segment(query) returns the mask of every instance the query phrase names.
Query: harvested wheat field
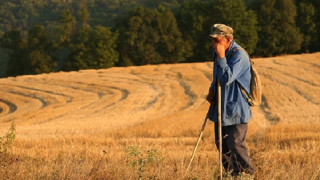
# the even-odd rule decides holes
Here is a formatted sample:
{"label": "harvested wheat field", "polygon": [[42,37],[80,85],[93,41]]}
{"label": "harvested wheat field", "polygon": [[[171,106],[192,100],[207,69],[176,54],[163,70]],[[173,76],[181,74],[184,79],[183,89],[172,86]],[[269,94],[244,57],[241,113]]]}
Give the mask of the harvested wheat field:
{"label": "harvested wheat field", "polygon": [[[208,123],[189,173],[184,177],[184,172],[192,152],[209,105],[205,98],[212,79],[212,62],[203,63],[155,65],[122,68],[118,67],[101,70],[84,70],[77,72],[64,72],[0,79],[0,137],[6,134],[13,120],[16,124],[16,138],[7,153],[0,154],[0,179],[166,179],[215,179],[218,171],[218,152],[214,146],[213,123]],[[320,179],[320,53],[307,54],[253,59],[262,79],[263,87],[263,102],[261,106],[253,108],[253,117],[249,124],[247,143],[257,172],[254,179]]]}

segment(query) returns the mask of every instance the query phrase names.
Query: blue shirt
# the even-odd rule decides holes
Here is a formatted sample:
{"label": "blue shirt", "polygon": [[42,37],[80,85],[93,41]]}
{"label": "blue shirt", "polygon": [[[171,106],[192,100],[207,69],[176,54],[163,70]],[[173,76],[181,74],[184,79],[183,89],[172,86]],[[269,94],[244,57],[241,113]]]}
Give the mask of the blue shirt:
{"label": "blue shirt", "polygon": [[[242,92],[240,88],[238,82],[250,94],[250,82],[251,78],[250,67],[251,69],[250,61],[248,56],[244,50],[240,49],[233,51],[236,48],[241,48],[236,42],[232,41],[229,48],[226,52],[226,57],[220,58],[222,59],[218,59],[214,51],[213,55],[214,67],[213,74],[214,78],[210,87],[216,95],[216,85],[217,77],[220,81],[221,87],[221,116],[222,126],[236,125],[237,124],[247,123],[252,116],[250,107],[248,102],[245,96]],[[209,119],[217,123],[218,116],[217,115],[217,102],[211,108],[209,114]]]}

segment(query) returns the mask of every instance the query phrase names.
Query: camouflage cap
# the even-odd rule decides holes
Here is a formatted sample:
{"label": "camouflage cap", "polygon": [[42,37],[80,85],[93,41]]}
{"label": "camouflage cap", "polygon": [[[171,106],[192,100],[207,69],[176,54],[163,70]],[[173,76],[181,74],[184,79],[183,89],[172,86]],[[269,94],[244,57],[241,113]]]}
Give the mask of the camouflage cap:
{"label": "camouflage cap", "polygon": [[233,29],[230,27],[224,24],[214,24],[211,29],[210,37],[217,38],[215,37],[222,36],[233,36]]}

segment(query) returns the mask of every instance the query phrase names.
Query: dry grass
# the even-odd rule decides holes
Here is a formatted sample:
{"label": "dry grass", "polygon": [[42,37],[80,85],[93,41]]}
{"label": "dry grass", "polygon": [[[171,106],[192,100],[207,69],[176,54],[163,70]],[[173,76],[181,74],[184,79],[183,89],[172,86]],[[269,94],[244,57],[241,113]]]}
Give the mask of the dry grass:
{"label": "dry grass", "polygon": [[[14,120],[17,128],[16,139],[8,154],[0,154],[0,179],[138,179],[140,175],[144,179],[215,179],[218,168],[218,154],[213,142],[213,124],[209,121],[188,176],[183,176],[208,107],[204,98],[206,94],[212,78],[212,63],[194,63],[192,64],[181,64],[115,68],[104,70],[88,70],[76,72],[65,72],[0,79],[0,135],[4,135],[10,126],[10,122]],[[253,162],[257,169],[255,179],[320,179],[320,94],[320,53],[284,56],[254,60],[263,82],[263,105],[253,109],[254,118],[250,121],[247,142]]]}

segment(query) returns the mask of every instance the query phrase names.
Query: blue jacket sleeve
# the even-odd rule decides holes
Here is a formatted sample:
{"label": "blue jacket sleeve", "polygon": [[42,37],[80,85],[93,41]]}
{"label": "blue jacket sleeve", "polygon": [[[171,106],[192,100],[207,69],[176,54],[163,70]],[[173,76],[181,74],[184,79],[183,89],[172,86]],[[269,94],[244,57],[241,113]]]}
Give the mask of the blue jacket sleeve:
{"label": "blue jacket sleeve", "polygon": [[241,59],[243,58],[247,58],[242,54],[240,53],[235,53],[228,63],[226,57],[221,58],[216,60],[215,64],[216,63],[217,64],[216,69],[217,73],[216,74],[222,84],[228,85],[237,79],[242,69],[242,63]]}

